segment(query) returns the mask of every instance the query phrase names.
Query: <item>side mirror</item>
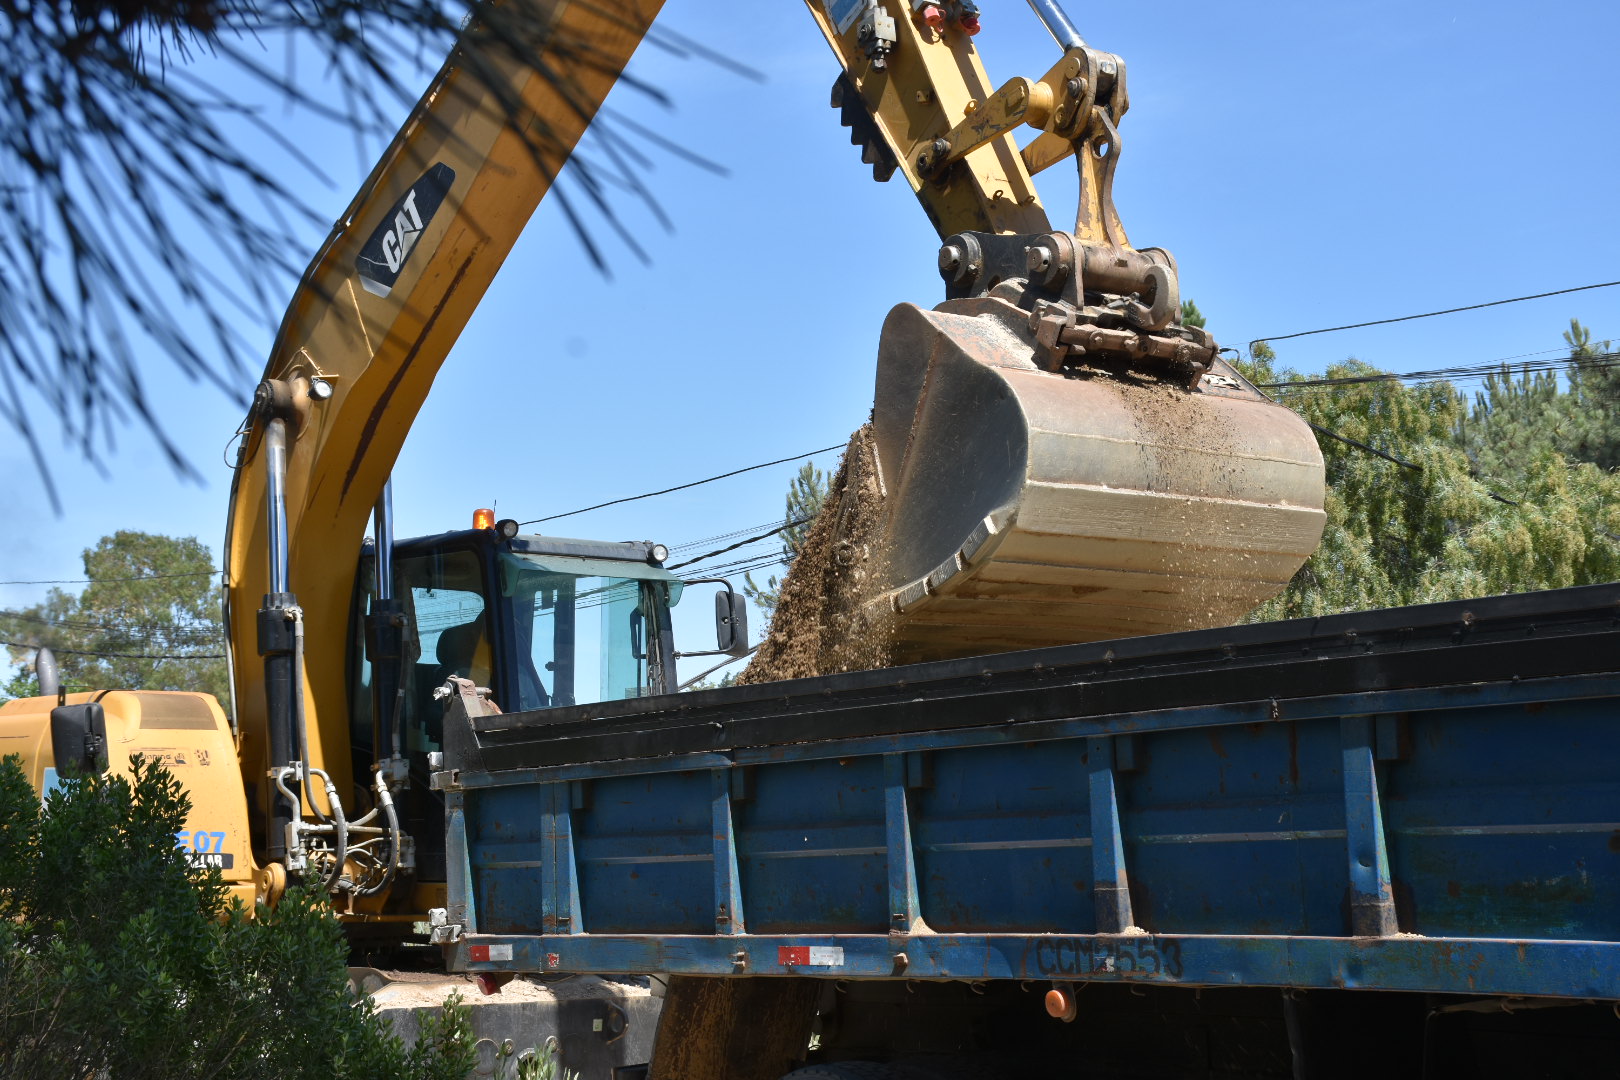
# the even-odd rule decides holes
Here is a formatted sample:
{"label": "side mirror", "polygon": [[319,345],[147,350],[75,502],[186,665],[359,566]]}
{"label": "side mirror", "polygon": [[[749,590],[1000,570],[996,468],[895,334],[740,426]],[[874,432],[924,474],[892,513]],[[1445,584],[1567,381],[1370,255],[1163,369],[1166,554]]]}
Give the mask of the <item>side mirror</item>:
{"label": "side mirror", "polygon": [[746,601],[744,596],[728,588],[717,593],[715,599],[717,650],[735,657],[745,656],[749,649]]}
{"label": "side mirror", "polygon": [[51,710],[51,730],[52,750],[58,775],[91,775],[105,772],[108,766],[105,716],[102,704],[92,703],[59,706]]}

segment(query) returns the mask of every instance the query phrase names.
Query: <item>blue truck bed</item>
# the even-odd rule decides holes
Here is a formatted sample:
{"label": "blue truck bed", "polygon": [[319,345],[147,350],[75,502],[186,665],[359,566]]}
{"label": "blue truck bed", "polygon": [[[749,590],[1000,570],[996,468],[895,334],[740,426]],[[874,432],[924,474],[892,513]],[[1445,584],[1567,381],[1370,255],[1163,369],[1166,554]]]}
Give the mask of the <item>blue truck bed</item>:
{"label": "blue truck bed", "polygon": [[451,700],[439,786],[448,809],[449,902],[439,934],[454,970],[1155,983],[1160,985],[1343,988],[1620,1000],[1620,587],[1604,586],[1086,645],[609,704],[498,715],[467,690]]}

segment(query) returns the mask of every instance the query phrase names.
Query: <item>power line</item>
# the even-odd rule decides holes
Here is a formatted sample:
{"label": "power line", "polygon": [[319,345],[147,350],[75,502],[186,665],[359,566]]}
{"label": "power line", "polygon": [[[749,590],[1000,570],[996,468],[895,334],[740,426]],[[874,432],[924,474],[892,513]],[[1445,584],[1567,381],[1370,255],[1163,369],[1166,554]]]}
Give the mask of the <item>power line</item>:
{"label": "power line", "polygon": [[[1410,462],[1354,439],[1345,436],[1306,420],[1307,425],[1318,433],[1407,469],[1421,473],[1425,471],[1422,465]],[[1511,499],[1487,487],[1475,476],[1474,481],[1480,484],[1488,498],[1508,506],[1519,507],[1526,505],[1522,501]],[[1594,531],[1614,542],[1620,542],[1620,536],[1597,524],[1591,524]]]}
{"label": "power line", "polygon": [[1620,285],[1620,281],[1611,281],[1480,303],[1454,308],[1317,329],[1276,336],[1263,336],[1250,341],[1251,355],[1257,343],[1279,341],[1352,329],[1384,325],[1482,309],[1497,306]]}
{"label": "power line", "polygon": [[694,564],[768,538],[809,522],[811,517],[803,517],[787,522],[769,531],[690,559],[665,567],[671,571]]}
{"label": "power line", "polygon": [[1379,457],[1392,463],[1414,471],[1423,472],[1423,467],[1377,449],[1367,444],[1342,435],[1307,420],[1307,425],[1315,432]]}
{"label": "power line", "polygon": [[[100,658],[158,660],[212,660],[225,659],[225,654],[194,654],[184,655],[116,653],[75,650],[45,646],[53,652],[68,655],[87,656]],[[8,641],[0,641],[0,646],[32,650],[38,650],[42,646]]]}
{"label": "power line", "polygon": [[1557,360],[1542,360],[1513,364],[1509,358],[1485,364],[1450,367],[1403,373],[1384,373],[1259,384],[1255,387],[1264,390],[1279,390],[1357,385],[1381,382],[1431,382],[1484,377],[1500,374],[1505,370],[1509,374],[1553,372],[1570,368],[1585,369],[1605,369],[1620,366],[1620,352],[1608,352],[1585,357],[1573,357]]}
{"label": "power line", "polygon": [[715,672],[740,660],[751,656],[761,647],[757,644],[740,655],[731,657],[705,670],[698,675],[678,684],[677,690],[682,691],[686,690]]}
{"label": "power line", "polygon": [[11,620],[34,623],[70,632],[127,634],[161,636],[217,637],[223,634],[223,628],[216,625],[129,621],[103,623],[71,618],[55,618],[19,611],[0,609],[0,621]]}
{"label": "power line", "polygon": [[702,568],[702,574],[711,577],[731,577],[770,567],[785,566],[793,562],[792,558],[778,553],[773,553],[765,556],[753,556],[728,563],[723,563]]}
{"label": "power line", "polygon": [[199,577],[223,573],[222,569],[208,571],[166,574],[154,574],[125,577],[22,581],[0,581],[1,586],[56,585],[124,582]]}
{"label": "power line", "polygon": [[729,540],[752,533],[756,533],[775,524],[777,519],[741,528],[724,533],[706,537],[699,539],[670,545],[670,551],[675,552],[682,552],[694,549],[718,542]]}
{"label": "power line", "polygon": [[840,443],[824,448],[734,470],[699,480],[659,490],[612,500],[575,510],[521,522],[520,526],[539,524],[604,508],[684,490],[764,468],[800,460],[842,448],[844,444]]}

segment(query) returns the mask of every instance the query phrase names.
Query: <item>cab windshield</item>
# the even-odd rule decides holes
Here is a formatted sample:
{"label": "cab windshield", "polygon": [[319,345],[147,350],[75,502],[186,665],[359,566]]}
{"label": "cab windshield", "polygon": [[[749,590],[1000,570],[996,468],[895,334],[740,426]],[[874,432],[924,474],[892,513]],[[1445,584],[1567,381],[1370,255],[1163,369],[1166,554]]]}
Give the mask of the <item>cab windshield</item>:
{"label": "cab windshield", "polygon": [[502,551],[499,556],[500,586],[513,636],[517,700],[504,708],[524,710],[634,698],[648,693],[652,638],[667,621],[658,609],[675,607],[682,585],[664,571],[644,564]]}

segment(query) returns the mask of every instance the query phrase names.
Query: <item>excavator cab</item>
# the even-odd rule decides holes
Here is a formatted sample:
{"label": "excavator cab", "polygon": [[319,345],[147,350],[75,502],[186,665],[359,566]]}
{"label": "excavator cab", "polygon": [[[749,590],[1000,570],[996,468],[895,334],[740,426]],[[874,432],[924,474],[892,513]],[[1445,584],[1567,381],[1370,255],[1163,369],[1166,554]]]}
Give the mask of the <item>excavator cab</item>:
{"label": "excavator cab", "polygon": [[[397,542],[386,564],[392,589],[379,591],[377,548],[368,541],[362,555],[350,633],[350,740],[356,784],[365,784],[380,761],[401,761],[411,780],[398,792],[403,830],[415,839],[418,876],[440,882],[444,871],[442,797],[429,788],[430,756],[442,749],[444,701],[440,689],[453,676],[473,680],[501,710],[516,711],[584,704],[672,692],[675,688],[675,655],[670,611],[680,600],[684,583],[659,563],[668,550],[651,543],[615,543],[526,535],[508,529],[480,528]],[[378,612],[400,631],[395,646],[377,633]],[[398,650],[393,663],[373,663],[380,653]],[[357,789],[354,805],[365,805],[370,799]]]}
{"label": "excavator cab", "polygon": [[[472,680],[503,710],[520,711],[624,699],[674,691],[675,670],[671,610],[680,600],[683,582],[659,564],[660,544],[613,543],[529,535],[508,537],[493,529],[475,529],[398,542],[391,561],[392,595],[401,609],[403,629],[394,722],[401,751],[412,756],[438,751],[442,737],[442,704],[434,695],[451,675]],[[351,638],[352,742],[368,767],[378,744],[374,703],[375,688],[366,624],[378,607],[376,547],[368,543],[362,556]]]}

